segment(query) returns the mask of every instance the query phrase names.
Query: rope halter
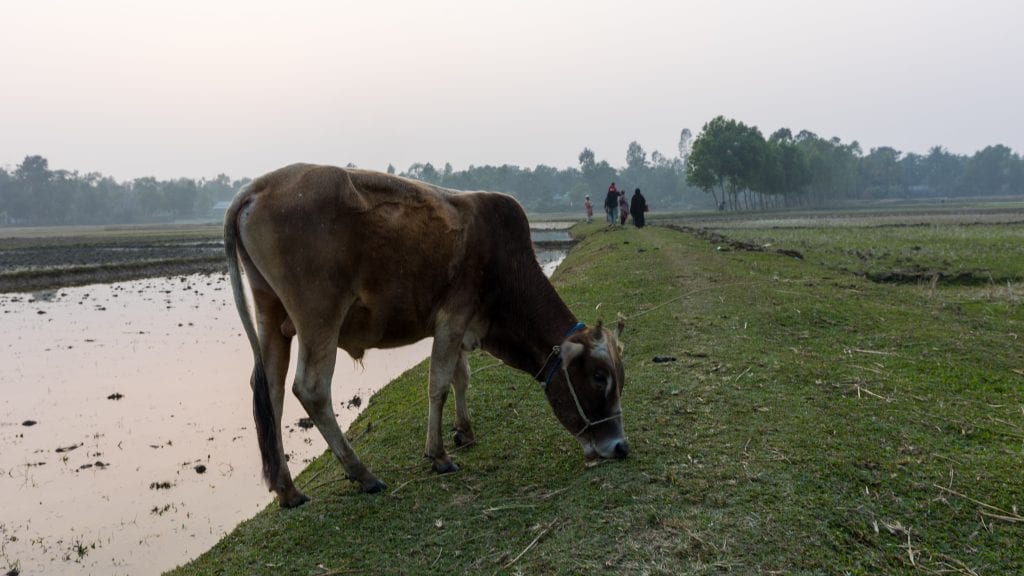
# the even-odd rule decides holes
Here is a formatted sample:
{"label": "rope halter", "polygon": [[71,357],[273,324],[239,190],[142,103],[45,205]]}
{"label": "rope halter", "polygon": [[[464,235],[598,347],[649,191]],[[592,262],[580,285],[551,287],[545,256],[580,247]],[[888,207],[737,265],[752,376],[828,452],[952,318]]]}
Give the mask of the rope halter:
{"label": "rope halter", "polygon": [[[542,389],[546,391],[549,386],[555,372],[560,369],[565,379],[568,389],[573,400],[579,416],[585,424],[575,435],[577,438],[593,426],[621,418],[621,411],[607,417],[594,421],[590,420],[585,413],[567,369],[567,366],[563,365],[560,346],[555,344],[535,378],[541,383]],[[585,328],[585,324],[581,322],[575,325],[566,332],[565,339]],[[555,356],[555,360],[546,371],[544,378],[539,377],[545,372],[545,368],[551,360]]]}

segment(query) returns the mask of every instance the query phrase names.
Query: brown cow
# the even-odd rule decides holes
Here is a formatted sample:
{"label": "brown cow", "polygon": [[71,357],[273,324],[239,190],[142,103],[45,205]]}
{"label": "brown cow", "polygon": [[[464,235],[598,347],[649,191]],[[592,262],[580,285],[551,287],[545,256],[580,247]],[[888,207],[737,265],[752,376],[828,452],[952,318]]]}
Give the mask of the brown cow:
{"label": "brown cow", "polygon": [[[410,180],[374,172],[297,163],[262,176],[237,194],[225,216],[225,243],[234,298],[256,360],[251,381],[264,478],[286,508],[308,500],[293,484],[284,456],[280,423],[292,335],[298,335],[298,362],[293,390],[349,476],[368,493],[387,488],[358,459],[339,427],[333,413],[330,388],[338,347],[359,360],[367,349],[397,347],[433,336],[429,380],[429,402],[426,455],[438,473],[457,470],[441,441],[441,413],[449,388],[454,386],[456,401],[455,442],[460,445],[475,441],[465,399],[469,373],[465,351],[479,347],[540,381],[557,419],[577,437],[587,458],[625,457],[630,450],[622,428],[620,398],[625,377],[618,343],[621,321],[615,331],[579,324],[535,262],[526,215],[512,197],[495,193],[458,193]],[[255,313],[250,316],[238,262],[248,277]]]}

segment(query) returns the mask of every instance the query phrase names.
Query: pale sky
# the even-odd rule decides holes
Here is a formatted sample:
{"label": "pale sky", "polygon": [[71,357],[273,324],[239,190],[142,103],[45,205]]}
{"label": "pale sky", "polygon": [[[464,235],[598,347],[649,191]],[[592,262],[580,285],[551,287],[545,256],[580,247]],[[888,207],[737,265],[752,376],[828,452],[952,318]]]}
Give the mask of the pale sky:
{"label": "pale sky", "polygon": [[614,166],[624,166],[627,144],[635,139],[646,149],[674,157],[681,128],[694,131],[718,114],[758,126],[766,136],[781,126],[860,142],[864,150],[885,145],[922,154],[935,144],[965,155],[999,142],[1024,153],[1024,0],[686,0],[613,2],[600,0],[431,1],[93,0],[0,0],[0,165],[12,169],[29,153],[48,157],[51,168],[101,172],[121,180],[143,176],[170,177],[255,176],[295,161],[405,170],[413,162],[451,163],[456,170],[487,164],[574,166],[585,145]]}

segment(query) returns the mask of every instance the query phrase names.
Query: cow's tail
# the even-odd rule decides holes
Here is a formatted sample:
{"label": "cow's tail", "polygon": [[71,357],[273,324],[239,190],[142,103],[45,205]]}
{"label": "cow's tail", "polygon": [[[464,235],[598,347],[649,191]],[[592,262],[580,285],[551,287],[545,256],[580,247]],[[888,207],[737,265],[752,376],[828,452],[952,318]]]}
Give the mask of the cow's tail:
{"label": "cow's tail", "polygon": [[261,454],[264,479],[270,488],[274,489],[274,480],[278,475],[281,463],[280,458],[279,436],[277,432],[278,422],[273,406],[261,351],[260,341],[246,299],[246,293],[242,280],[239,253],[245,250],[238,233],[238,214],[250,202],[252,194],[252,186],[246,186],[236,195],[226,213],[224,223],[224,244],[227,258],[228,270],[235,304],[254,357],[254,365],[251,381],[251,386],[253,393],[253,413]]}

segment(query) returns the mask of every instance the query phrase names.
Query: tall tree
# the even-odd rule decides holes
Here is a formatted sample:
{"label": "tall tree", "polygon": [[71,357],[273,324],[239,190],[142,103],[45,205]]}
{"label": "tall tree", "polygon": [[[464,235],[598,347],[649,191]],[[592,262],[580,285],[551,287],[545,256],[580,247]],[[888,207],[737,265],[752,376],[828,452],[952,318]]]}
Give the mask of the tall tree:
{"label": "tall tree", "polygon": [[678,151],[679,157],[685,167],[692,149],[693,137],[692,133],[689,128],[683,128],[681,131],[678,146]]}
{"label": "tall tree", "polygon": [[749,191],[757,189],[762,182],[762,173],[765,154],[765,141],[759,130],[732,119],[719,116],[706,124],[694,142],[687,164],[687,181],[713,195],[717,205],[728,199],[731,207],[738,210],[740,197],[750,208]]}
{"label": "tall tree", "polygon": [[647,153],[637,141],[632,141],[628,146],[626,156],[626,164],[628,169],[639,171],[644,169],[647,164]]}
{"label": "tall tree", "polygon": [[594,152],[590,149],[585,147],[578,156],[578,161],[581,171],[585,172],[590,169],[593,169],[596,163]]}

